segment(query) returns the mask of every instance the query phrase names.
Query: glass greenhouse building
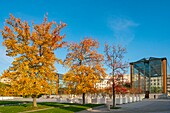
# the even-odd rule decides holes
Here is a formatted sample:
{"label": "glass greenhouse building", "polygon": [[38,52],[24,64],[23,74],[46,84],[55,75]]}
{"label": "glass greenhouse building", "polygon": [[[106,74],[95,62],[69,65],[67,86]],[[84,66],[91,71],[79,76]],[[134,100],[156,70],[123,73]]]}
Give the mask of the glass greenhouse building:
{"label": "glass greenhouse building", "polygon": [[167,60],[164,56],[164,58],[157,58],[151,57],[149,58],[144,58],[140,60],[135,62],[131,62],[130,65],[130,73],[131,83],[131,87],[136,89],[138,92],[139,93],[145,93],[147,91],[151,93],[160,93],[167,94]]}

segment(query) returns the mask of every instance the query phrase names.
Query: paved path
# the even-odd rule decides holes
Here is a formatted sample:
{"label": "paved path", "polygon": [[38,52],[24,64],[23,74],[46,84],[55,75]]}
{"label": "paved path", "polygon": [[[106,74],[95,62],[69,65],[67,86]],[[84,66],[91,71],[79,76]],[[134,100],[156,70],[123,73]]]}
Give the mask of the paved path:
{"label": "paved path", "polygon": [[103,113],[170,113],[170,99],[166,100],[167,99],[159,99],[157,100],[144,100],[140,102],[130,103],[129,104],[117,105],[117,107],[121,107],[121,109],[112,109],[109,111],[105,108],[107,107],[102,106],[104,107],[97,108],[90,110],[85,110],[77,113],[96,113],[94,112]]}

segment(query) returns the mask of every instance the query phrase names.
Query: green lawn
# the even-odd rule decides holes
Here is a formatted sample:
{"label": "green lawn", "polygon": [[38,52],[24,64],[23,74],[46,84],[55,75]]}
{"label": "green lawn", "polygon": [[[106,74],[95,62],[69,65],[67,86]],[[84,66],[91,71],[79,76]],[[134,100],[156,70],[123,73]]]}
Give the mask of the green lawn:
{"label": "green lawn", "polygon": [[49,107],[49,106],[42,105],[38,105],[38,107],[37,108],[33,108],[32,105],[32,103],[28,103],[28,104],[17,105],[11,106],[0,106],[0,113],[16,113],[26,111],[32,110],[41,109]]}
{"label": "green lawn", "polygon": [[[46,102],[38,103],[38,107],[37,108],[33,108],[32,105],[32,103],[28,103],[19,105],[15,105],[20,102],[14,102],[10,103],[9,101],[5,102],[7,101],[0,101],[0,105],[4,105],[5,103],[5,106],[0,106],[0,113],[15,113],[27,111],[42,109],[47,108],[52,108],[50,109],[39,111],[31,112],[34,113],[71,113],[87,109],[93,107],[99,106],[102,104],[88,104],[82,105],[78,104],[62,103],[50,102]],[[7,104],[11,103],[10,104],[14,103],[14,105],[7,106]]]}

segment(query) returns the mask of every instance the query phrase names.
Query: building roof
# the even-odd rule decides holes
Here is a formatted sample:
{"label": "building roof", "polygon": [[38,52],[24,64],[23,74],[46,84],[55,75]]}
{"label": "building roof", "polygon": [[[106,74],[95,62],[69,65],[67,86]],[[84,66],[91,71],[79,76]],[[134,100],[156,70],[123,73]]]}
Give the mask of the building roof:
{"label": "building roof", "polygon": [[149,75],[153,77],[154,76],[161,76],[162,72],[162,60],[166,59],[166,57],[160,58],[151,57],[147,58],[143,58],[137,61],[133,62],[132,62],[129,64],[134,66],[134,70],[135,69],[139,71],[143,74],[147,76],[149,76]]}
{"label": "building roof", "polygon": [[130,64],[133,64],[142,62],[146,63],[156,60],[161,60],[168,59],[166,57],[160,58],[153,57],[149,57],[147,58],[143,58],[139,60],[134,62],[130,62]]}

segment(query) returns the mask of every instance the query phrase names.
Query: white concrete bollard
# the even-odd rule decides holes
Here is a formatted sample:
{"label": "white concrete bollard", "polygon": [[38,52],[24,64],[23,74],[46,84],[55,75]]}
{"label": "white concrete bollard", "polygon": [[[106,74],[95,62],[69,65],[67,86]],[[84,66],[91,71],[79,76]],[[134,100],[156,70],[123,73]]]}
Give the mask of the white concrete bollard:
{"label": "white concrete bollard", "polygon": [[106,98],[100,98],[100,104],[106,104]]}
{"label": "white concrete bollard", "polygon": [[60,102],[60,98],[56,98],[56,102]]}
{"label": "white concrete bollard", "polygon": [[136,96],[133,95],[132,98],[132,102],[136,102]]}
{"label": "white concrete bollard", "polygon": [[91,103],[92,103],[92,99],[88,97],[85,99],[85,103],[88,103],[86,104]]}
{"label": "white concrete bollard", "polygon": [[116,104],[120,105],[121,103],[122,105],[122,96],[119,96],[119,97],[114,100],[116,100]]}
{"label": "white concrete bollard", "polygon": [[110,111],[110,104],[108,103],[105,105],[107,106],[107,110]]}
{"label": "white concrete bollard", "polygon": [[92,102],[93,104],[97,104],[97,98],[92,98]]}
{"label": "white concrete bollard", "polygon": [[126,104],[127,102],[128,104],[128,100],[127,97],[122,97],[122,103]]}
{"label": "white concrete bollard", "polygon": [[132,97],[129,96],[128,99],[128,103],[131,103],[132,101]]}
{"label": "white concrete bollard", "polygon": [[100,104],[101,102],[100,98],[101,99],[99,96],[97,99],[97,104]]}
{"label": "white concrete bollard", "polygon": [[72,98],[68,98],[66,99],[68,103],[73,103],[73,99]]}
{"label": "white concrete bollard", "polygon": [[106,104],[108,104],[112,105],[113,104],[113,100],[109,98],[106,98]]}
{"label": "white concrete bollard", "polygon": [[136,101],[139,101],[139,95],[136,96]]}
{"label": "white concrete bollard", "polygon": [[78,98],[73,98],[73,103],[79,103],[79,102]]}
{"label": "white concrete bollard", "polygon": [[142,97],[140,93],[139,97],[139,101],[142,101]]}

